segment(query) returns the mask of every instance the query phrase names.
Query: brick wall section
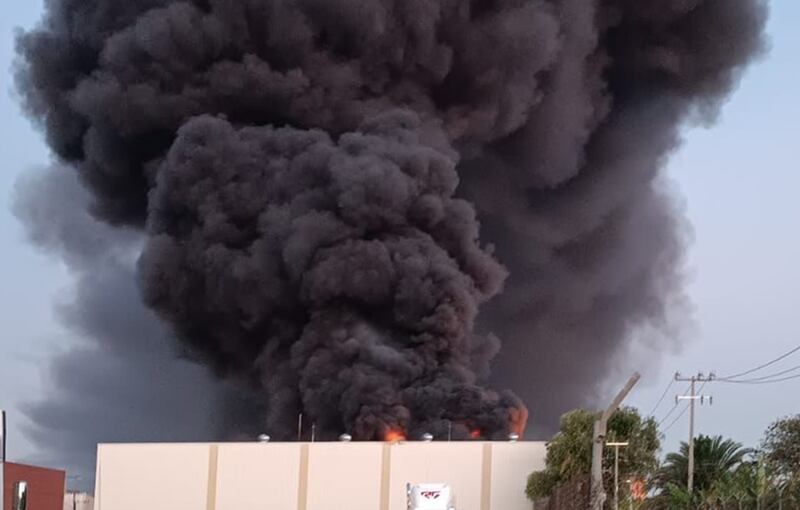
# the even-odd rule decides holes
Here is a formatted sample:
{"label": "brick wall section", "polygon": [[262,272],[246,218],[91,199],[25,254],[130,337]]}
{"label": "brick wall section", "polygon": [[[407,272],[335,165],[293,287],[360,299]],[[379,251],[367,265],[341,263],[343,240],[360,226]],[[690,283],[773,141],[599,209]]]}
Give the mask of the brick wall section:
{"label": "brick wall section", "polygon": [[65,472],[61,471],[11,463],[4,463],[4,495],[3,510],[12,510],[14,483],[21,481],[27,482],[28,492],[28,499],[27,510],[63,510],[65,483]]}

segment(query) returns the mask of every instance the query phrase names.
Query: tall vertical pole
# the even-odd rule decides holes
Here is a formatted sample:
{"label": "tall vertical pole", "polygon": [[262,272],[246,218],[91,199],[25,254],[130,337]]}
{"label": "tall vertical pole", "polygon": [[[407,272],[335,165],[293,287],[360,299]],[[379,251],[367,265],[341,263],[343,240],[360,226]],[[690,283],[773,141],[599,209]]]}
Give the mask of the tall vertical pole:
{"label": "tall vertical pole", "polygon": [[619,447],[618,443],[615,447],[615,456],[614,477],[614,481],[615,485],[614,490],[614,509],[619,510]]}
{"label": "tall vertical pole", "polygon": [[299,412],[298,419],[298,427],[297,440],[300,441],[302,440],[302,428],[303,414]]}
{"label": "tall vertical pole", "polygon": [[631,377],[609,406],[594,423],[593,428],[592,464],[591,469],[591,497],[590,507],[595,510],[601,510],[606,499],[606,494],[604,490],[602,476],[602,464],[603,450],[608,421],[613,413],[618,409],[624,399],[629,393],[641,377],[637,371]]}
{"label": "tall vertical pole", "polygon": [[694,473],[694,466],[695,462],[694,455],[694,432],[695,410],[696,386],[696,378],[693,376],[690,383],[691,389],[690,399],[689,436],[688,473],[687,488],[690,495],[693,491]]}
{"label": "tall vertical pole", "polygon": [[629,505],[628,506],[629,510],[633,510],[633,499],[634,501],[633,486],[634,480],[632,479],[628,479],[627,482],[629,490],[628,491],[628,501]]}
{"label": "tall vertical pole", "polygon": [[0,409],[0,463],[4,463],[6,460],[6,435],[7,431],[6,416],[6,412]]}
{"label": "tall vertical pole", "polygon": [[6,419],[6,412],[0,408],[0,508],[4,505],[5,498],[4,491],[5,482],[4,477],[4,472],[5,470],[4,465],[6,461],[6,444],[7,440]]}
{"label": "tall vertical pole", "polygon": [[608,442],[605,446],[613,446],[615,450],[614,475],[614,510],[619,510],[619,448],[622,446],[627,446],[631,443],[627,442]]}
{"label": "tall vertical pole", "polygon": [[629,485],[629,510],[633,510],[633,497],[632,486]]}
{"label": "tall vertical pole", "polygon": [[[689,400],[689,409],[690,413],[689,418],[688,463],[687,470],[687,489],[690,494],[693,492],[695,463],[694,453],[695,442],[694,438],[695,434],[695,401],[699,399],[702,404],[707,396],[697,394],[696,382],[708,383],[715,379],[715,375],[712,373],[707,377],[701,373],[695,376],[688,378],[682,378],[679,373],[675,373],[675,381],[690,381],[690,395],[676,396],[676,405],[679,400]],[[712,403],[712,398],[708,397],[709,403]]]}
{"label": "tall vertical pole", "polygon": [[594,440],[592,448],[591,485],[591,495],[593,504],[592,508],[596,510],[601,510],[605,501],[606,496],[602,484],[602,468],[603,444],[606,431],[605,424],[600,420],[596,420],[593,425],[593,436]]}

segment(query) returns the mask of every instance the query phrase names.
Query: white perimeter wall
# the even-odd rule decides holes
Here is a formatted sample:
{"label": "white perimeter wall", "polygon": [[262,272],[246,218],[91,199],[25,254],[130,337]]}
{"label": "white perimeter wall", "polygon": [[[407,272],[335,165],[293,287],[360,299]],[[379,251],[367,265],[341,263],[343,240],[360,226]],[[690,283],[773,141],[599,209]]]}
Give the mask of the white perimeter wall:
{"label": "white perimeter wall", "polygon": [[405,483],[449,483],[454,489],[458,510],[530,510],[531,506],[523,493],[528,473],[544,468],[545,444],[537,442],[504,443],[500,442],[352,443],[187,444],[99,445],[94,510],[282,510],[406,510]]}
{"label": "white perimeter wall", "polygon": [[69,492],[65,493],[63,510],[92,510],[94,505],[94,499],[92,495],[85,493],[78,493]]}

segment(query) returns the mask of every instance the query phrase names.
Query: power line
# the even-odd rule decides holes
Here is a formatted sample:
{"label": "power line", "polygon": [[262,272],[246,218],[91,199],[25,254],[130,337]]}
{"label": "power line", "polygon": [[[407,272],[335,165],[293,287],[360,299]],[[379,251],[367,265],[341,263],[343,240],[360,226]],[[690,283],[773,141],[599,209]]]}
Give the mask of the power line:
{"label": "power line", "polygon": [[663,435],[664,434],[670,429],[679,421],[681,417],[683,417],[688,410],[690,404],[686,404],[680,414],[666,427],[661,431]]}
{"label": "power line", "polygon": [[[662,419],[658,422],[657,426],[661,427],[662,422],[663,424],[679,406],[679,402],[676,400],[675,404],[673,406]],[[684,396],[688,395],[689,391],[690,391],[691,385],[689,385],[683,393]],[[673,381],[674,383],[674,378]]]}
{"label": "power line", "polygon": [[660,427],[662,423],[664,423],[672,414],[678,407],[680,405],[677,403],[673,405],[673,406],[667,413],[657,424]]}
{"label": "power line", "polygon": [[800,370],[800,365],[798,365],[793,367],[779,372],[756,378],[748,379],[741,379],[737,380],[731,379],[718,379],[724,382],[737,383],[751,383],[755,382],[764,381],[793,372]]}
{"label": "power line", "polygon": [[800,346],[797,347],[778,357],[768,362],[746,371],[737,374],[725,376],[719,379],[733,379],[738,378],[742,376],[747,375],[772,365],[778,362],[799,351],[800,351]]}
{"label": "power line", "polygon": [[800,379],[800,374],[792,376],[775,379],[763,380],[743,380],[739,381],[733,380],[722,380],[720,381],[726,383],[741,384],[750,384],[754,385],[763,384],[767,384],[781,382],[798,379]]}
{"label": "power line", "polygon": [[[680,414],[666,427],[660,432],[665,435],[667,431],[679,421],[681,417],[685,415],[688,410],[690,406],[690,403],[687,403],[684,407]],[[701,392],[707,383],[708,382],[704,382],[697,391]],[[673,410],[679,406],[677,402],[674,408],[673,406]],[[688,389],[684,394],[684,397],[688,393]],[[663,422],[668,416],[667,414],[662,421]]]}
{"label": "power line", "polygon": [[670,379],[670,381],[663,393],[649,414],[649,416],[654,416],[654,415],[658,408],[661,404],[671,388],[675,381],[674,379]]}

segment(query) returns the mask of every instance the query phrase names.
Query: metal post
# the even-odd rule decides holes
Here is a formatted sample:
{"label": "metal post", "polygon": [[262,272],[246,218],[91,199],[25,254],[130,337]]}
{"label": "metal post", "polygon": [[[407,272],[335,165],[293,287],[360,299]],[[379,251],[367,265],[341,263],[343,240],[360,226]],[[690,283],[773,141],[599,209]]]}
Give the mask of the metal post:
{"label": "metal post", "polygon": [[628,494],[629,510],[633,510],[633,480],[629,479],[625,481],[628,484],[629,490]]}
{"label": "metal post", "polygon": [[2,506],[5,499],[4,488],[5,484],[4,475],[4,464],[6,461],[6,444],[7,440],[6,419],[6,412],[0,408],[0,506]]}
{"label": "metal post", "polygon": [[6,435],[7,431],[6,416],[6,412],[0,409],[0,463],[6,462]]}
{"label": "metal post", "polygon": [[600,420],[596,420],[593,425],[593,434],[594,442],[592,446],[591,493],[592,503],[592,508],[596,510],[602,510],[606,495],[603,490],[602,479],[602,469],[603,443],[605,435],[605,424]]}
{"label": "metal post", "polygon": [[615,485],[614,490],[614,509],[619,510],[619,445],[615,445],[615,455],[614,478]]}
{"label": "metal post", "polygon": [[762,477],[763,473],[762,470],[762,458],[760,454],[756,459],[757,486],[756,499],[756,509],[761,510],[762,506],[762,497],[765,490]]}
{"label": "metal post", "polygon": [[630,442],[609,442],[605,444],[608,446],[613,446],[615,449],[614,481],[614,510],[619,510],[619,448],[622,446],[628,446]]}
{"label": "metal post", "polygon": [[299,412],[298,419],[298,429],[297,440],[300,441],[302,440],[302,428],[303,414]]}
{"label": "metal post", "polygon": [[602,465],[603,449],[607,427],[607,423],[611,416],[617,409],[641,377],[637,371],[631,377],[609,406],[594,423],[593,428],[593,441],[592,456],[591,479],[591,508],[597,510],[601,510],[606,499],[606,495],[603,487],[602,474]]}
{"label": "metal post", "polygon": [[632,487],[633,486],[629,485],[629,510],[633,510],[633,498]]}
{"label": "metal post", "polygon": [[696,377],[691,377],[691,393],[689,427],[689,443],[688,466],[688,473],[687,488],[690,495],[693,491],[694,471],[694,432],[695,410]]}

